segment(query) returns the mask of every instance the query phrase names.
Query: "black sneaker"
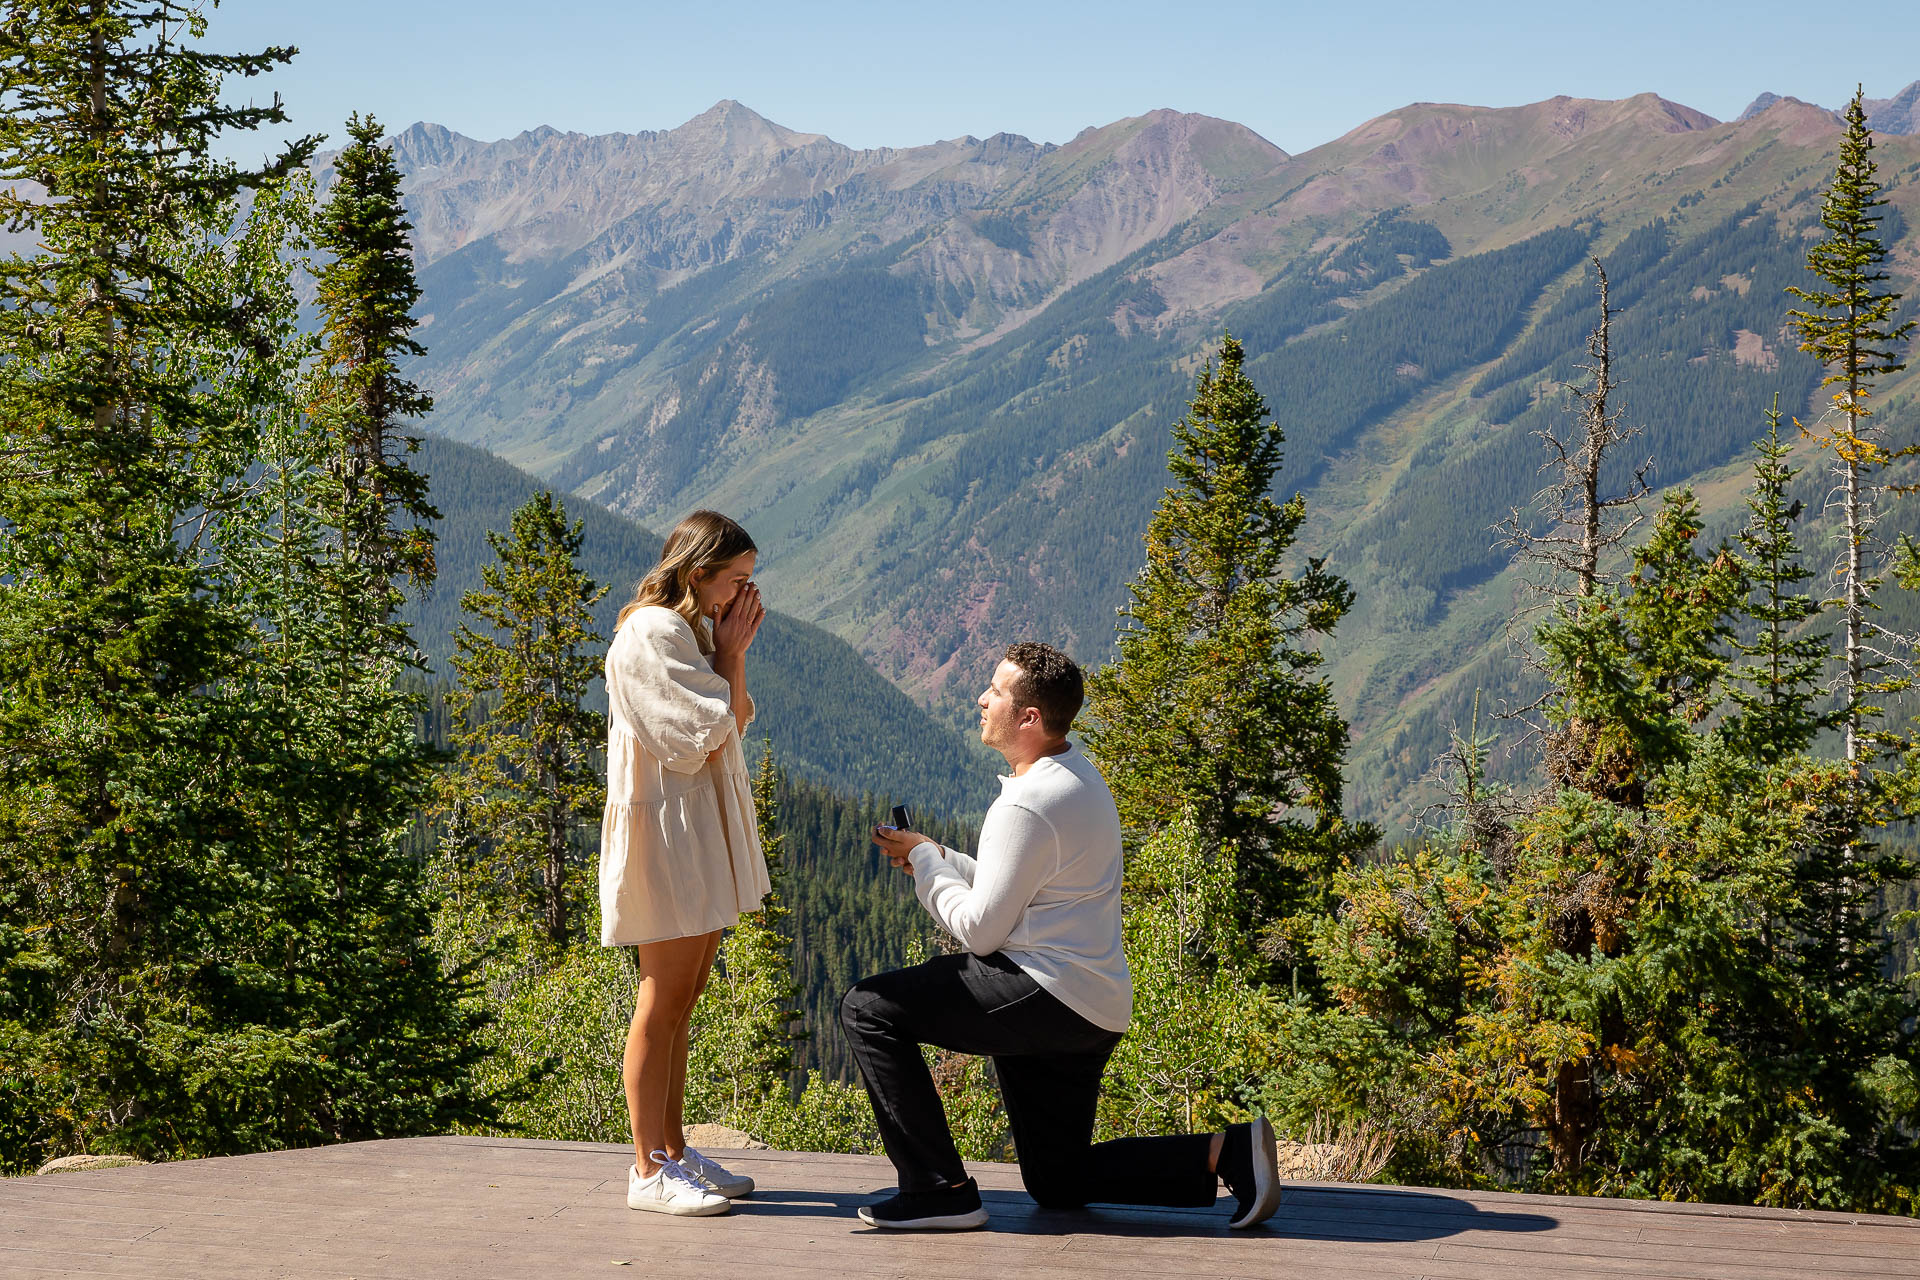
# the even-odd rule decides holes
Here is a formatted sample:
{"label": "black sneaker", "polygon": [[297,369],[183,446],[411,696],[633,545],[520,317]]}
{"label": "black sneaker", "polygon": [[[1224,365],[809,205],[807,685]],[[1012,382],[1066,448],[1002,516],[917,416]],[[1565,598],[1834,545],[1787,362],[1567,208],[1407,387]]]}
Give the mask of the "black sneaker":
{"label": "black sneaker", "polygon": [[1268,1119],[1261,1115],[1251,1124],[1231,1126],[1226,1132],[1216,1171],[1237,1200],[1236,1212],[1229,1224],[1230,1228],[1246,1228],[1263,1221],[1274,1213],[1281,1201],[1281,1188],[1277,1165],[1276,1138]]}
{"label": "black sneaker", "polygon": [[975,1181],[970,1178],[963,1183],[934,1191],[910,1193],[902,1191],[890,1197],[859,1208],[858,1215],[863,1222],[877,1228],[907,1230],[962,1230],[980,1227],[987,1222],[988,1216],[982,1204]]}

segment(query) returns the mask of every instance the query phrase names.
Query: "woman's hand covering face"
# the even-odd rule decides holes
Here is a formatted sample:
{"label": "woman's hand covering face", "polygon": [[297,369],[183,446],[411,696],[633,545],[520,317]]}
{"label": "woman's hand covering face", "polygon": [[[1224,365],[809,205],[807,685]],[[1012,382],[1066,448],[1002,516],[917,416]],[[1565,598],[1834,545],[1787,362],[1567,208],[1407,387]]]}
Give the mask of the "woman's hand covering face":
{"label": "woman's hand covering face", "polygon": [[716,606],[713,632],[716,655],[720,657],[742,657],[752,642],[765,616],[765,610],[757,585],[748,581],[734,596],[730,602]]}

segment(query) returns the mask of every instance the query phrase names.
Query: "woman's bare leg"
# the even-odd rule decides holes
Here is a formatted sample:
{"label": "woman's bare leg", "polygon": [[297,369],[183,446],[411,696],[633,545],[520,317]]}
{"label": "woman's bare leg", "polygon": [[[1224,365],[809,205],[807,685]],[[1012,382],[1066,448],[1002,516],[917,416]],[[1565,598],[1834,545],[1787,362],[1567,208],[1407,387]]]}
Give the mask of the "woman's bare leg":
{"label": "woman's bare leg", "polygon": [[683,1080],[687,1017],[712,959],[714,934],[641,944],[636,947],[638,973],[636,1005],[626,1041],[622,1067],[637,1168],[644,1177],[658,1171],[650,1152],[667,1149],[669,1130],[680,1140],[679,1089],[675,1082],[676,1041],[679,1047],[679,1078]]}
{"label": "woman's bare leg", "polygon": [[675,1159],[683,1157],[685,1144],[682,1113],[690,1038],[690,1020],[695,1006],[707,983],[722,937],[721,930],[705,936],[708,943],[704,961],[699,967],[698,982],[687,1002],[673,1047],[672,1073],[667,1105],[666,1152]]}

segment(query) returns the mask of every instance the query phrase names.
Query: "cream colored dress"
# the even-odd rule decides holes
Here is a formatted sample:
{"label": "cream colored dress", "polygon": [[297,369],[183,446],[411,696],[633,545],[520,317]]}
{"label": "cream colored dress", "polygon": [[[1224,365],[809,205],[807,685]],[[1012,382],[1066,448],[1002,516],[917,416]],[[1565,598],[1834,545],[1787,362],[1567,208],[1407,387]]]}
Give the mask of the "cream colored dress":
{"label": "cream colored dress", "polygon": [[[727,682],[702,654],[691,624],[670,608],[649,606],[635,610],[617,632],[607,656],[605,675],[609,697],[608,790],[602,833],[599,876],[603,945],[618,946],[705,934],[734,924],[742,913],[756,910],[771,887],[756,827],[750,783]],[[718,747],[722,755],[711,764],[706,757]]]}

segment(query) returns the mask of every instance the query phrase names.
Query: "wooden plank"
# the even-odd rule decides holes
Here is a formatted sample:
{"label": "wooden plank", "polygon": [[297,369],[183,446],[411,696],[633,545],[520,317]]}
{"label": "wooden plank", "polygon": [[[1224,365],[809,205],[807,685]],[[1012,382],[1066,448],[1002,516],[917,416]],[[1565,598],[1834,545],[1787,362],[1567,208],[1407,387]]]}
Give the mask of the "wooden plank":
{"label": "wooden plank", "polygon": [[100,1222],[88,1219],[47,1219],[34,1215],[18,1213],[9,1209],[0,1228],[0,1245],[47,1241],[105,1243],[133,1241],[161,1228],[164,1224],[151,1218],[143,1222],[121,1223]]}
{"label": "wooden plank", "polygon": [[1456,1191],[1374,1185],[1302,1184],[1296,1194],[1305,1201],[1324,1196],[1378,1195],[1404,1197],[1410,1210],[1417,1212],[1421,1201],[1459,1199],[1484,1207],[1499,1207],[1518,1211],[1559,1210],[1583,1213],[1646,1213],[1664,1215],[1847,1225],[1874,1225],[1902,1231],[1920,1231],[1920,1218],[1820,1210],[1805,1210],[1755,1206],[1543,1195],[1524,1193]]}
{"label": "wooden plank", "polygon": [[1238,1276],[1277,1280],[1366,1280],[1387,1276],[1466,1280],[1551,1273],[1553,1280],[1616,1280],[1629,1275],[1695,1280],[1920,1278],[1920,1240],[1907,1220],[1852,1215],[1314,1183],[1289,1186],[1274,1220],[1253,1232],[1227,1232],[1228,1202],[1206,1209],[1104,1208],[1068,1213],[1041,1210],[1021,1192],[1017,1167],[974,1164],[992,1220],[989,1230],[958,1235],[882,1233],[863,1228],[852,1210],[895,1181],[891,1164],[879,1157],[739,1150],[716,1154],[760,1182],[762,1190],[723,1218],[689,1220],[633,1213],[623,1203],[628,1150],[622,1145],[442,1136],[0,1182],[0,1274],[162,1276],[169,1280],[273,1276],[410,1277],[672,1272],[827,1280],[989,1274],[1023,1280],[1075,1280],[1095,1276]]}
{"label": "wooden plank", "polygon": [[1743,1224],[1739,1227],[1710,1224],[1699,1226],[1674,1226],[1656,1223],[1640,1227],[1635,1236],[1644,1243],[1682,1243],[1748,1252],[1869,1258],[1912,1259],[1920,1256],[1920,1245],[1903,1233],[1876,1231],[1872,1225],[1848,1227],[1825,1224]]}
{"label": "wooden plank", "polygon": [[1306,1190],[1289,1188],[1282,1205],[1337,1213],[1351,1210],[1356,1205],[1413,1216],[1456,1216],[1462,1211],[1547,1218],[1558,1228],[1573,1224],[1635,1223],[1636,1227],[1651,1227],[1773,1231],[1786,1228],[1823,1232],[1881,1232],[1920,1248],[1920,1239],[1911,1234],[1917,1225],[1914,1220],[1884,1216],[1726,1206],[1512,1195],[1501,1193],[1436,1192],[1391,1188],[1357,1187],[1334,1188],[1322,1185]]}
{"label": "wooden plank", "polygon": [[1771,1261],[1719,1252],[1709,1256],[1698,1256],[1697,1251],[1658,1248],[1622,1249],[1604,1256],[1570,1251],[1562,1255],[1543,1252],[1526,1253],[1468,1245],[1441,1243],[1435,1258],[1483,1266],[1489,1275],[1538,1275],[1544,1270],[1561,1271],[1562,1264],[1597,1273],[1678,1280],[1814,1280],[1818,1277],[1872,1277],[1890,1275],[1882,1263],[1881,1268],[1834,1265],[1839,1260],[1805,1257],[1790,1261],[1777,1259]]}
{"label": "wooden plank", "polygon": [[[88,1255],[75,1260],[90,1269],[151,1272],[191,1267],[195,1275],[250,1266],[316,1273],[323,1268],[362,1277],[382,1273],[414,1276],[567,1273],[624,1260],[646,1268],[674,1260],[724,1261],[728,1269],[786,1276],[801,1274],[860,1276],[971,1274],[983,1261],[975,1246],[983,1235],[864,1235],[836,1243],[829,1254],[804,1237],[785,1248],[741,1243],[695,1232],[648,1233],[627,1240],[580,1242],[544,1240],[509,1242],[430,1236],[402,1243],[316,1241],[305,1247],[277,1249],[254,1242],[250,1249],[226,1255],[158,1243],[129,1252]],[[1221,1260],[1210,1273],[1288,1280],[1342,1280],[1383,1275],[1419,1275],[1419,1261],[1384,1263],[1350,1253],[1335,1255],[1266,1249],[1263,1256]],[[1067,1280],[1100,1275],[1184,1276],[1192,1274],[1193,1258],[1125,1259],[1067,1257],[1029,1248],[1025,1256],[996,1255],[990,1266],[992,1275],[1041,1280]],[[0,1251],[0,1264],[20,1256]]]}

